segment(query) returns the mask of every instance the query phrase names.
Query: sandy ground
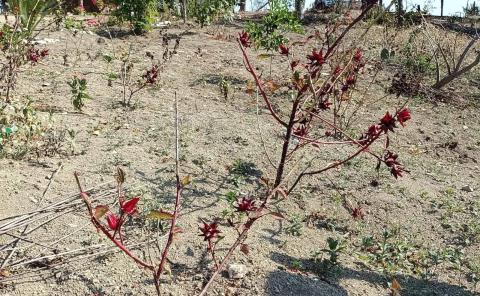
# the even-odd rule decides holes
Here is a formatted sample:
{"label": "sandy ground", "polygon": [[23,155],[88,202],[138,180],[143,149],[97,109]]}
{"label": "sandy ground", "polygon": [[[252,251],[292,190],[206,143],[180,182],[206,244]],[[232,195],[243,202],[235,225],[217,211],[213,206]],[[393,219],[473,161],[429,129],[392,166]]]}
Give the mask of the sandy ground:
{"label": "sandy ground", "polygon": [[[85,186],[90,187],[112,180],[117,165],[127,172],[127,184],[142,194],[141,208],[171,208],[174,197],[173,103],[175,92],[179,100],[181,139],[181,174],[191,174],[195,183],[185,193],[185,208],[180,224],[185,231],[174,243],[171,256],[173,274],[161,284],[167,295],[191,295],[199,291],[212,264],[197,230],[199,219],[209,219],[220,214],[227,204],[221,198],[230,191],[256,192],[255,175],[269,176],[273,171],[265,156],[260,134],[275,139],[265,144],[271,155],[279,155],[282,134],[262,107],[257,117],[255,99],[245,93],[248,75],[243,66],[240,51],[234,41],[215,38],[214,31],[233,36],[241,27],[192,29],[182,37],[178,53],[164,66],[158,87],[144,91],[137,96],[138,108],[127,111],[119,105],[122,88],[117,79],[111,87],[107,86],[107,73],[121,69],[120,56],[132,45],[134,70],[139,76],[149,65],[148,51],[160,58],[163,51],[161,36],[166,33],[182,33],[186,28],[174,28],[161,31],[155,30],[144,36],[119,35],[111,39],[102,30],[96,33],[63,31],[44,32],[41,37],[59,40],[47,46],[51,53],[43,63],[24,72],[16,90],[18,96],[30,94],[41,109],[55,108],[53,127],[76,130],[76,154],[71,156],[32,157],[21,160],[0,159],[1,218],[38,208],[40,197],[60,161],[62,166],[41,204],[49,204],[77,190],[72,172],[79,171]],[[324,177],[307,179],[302,187],[280,208],[288,218],[284,221],[265,219],[257,224],[248,239],[251,254],[236,253],[232,260],[246,265],[250,273],[243,279],[231,280],[224,274],[212,288],[210,295],[388,295],[391,276],[373,264],[368,264],[359,248],[361,238],[370,235],[380,238],[384,228],[400,230],[400,238],[419,248],[457,248],[462,250],[464,258],[478,259],[479,238],[466,245],[458,242],[465,224],[480,223],[475,213],[480,210],[479,199],[480,117],[478,113],[478,87],[469,82],[480,77],[477,72],[453,85],[467,90],[461,104],[435,103],[416,98],[409,103],[413,118],[406,128],[393,135],[391,143],[410,172],[396,182],[385,170],[377,175],[374,161],[366,156],[351,164]],[[143,271],[121,254],[114,254],[61,266],[41,275],[39,279],[18,280],[1,286],[0,295],[153,295],[155,290],[148,273]],[[475,295],[475,289],[464,264],[456,269],[449,264],[440,264],[431,278],[424,280],[419,276],[407,273],[397,276],[403,288],[403,295]],[[348,242],[347,250],[340,256],[340,268],[332,274],[319,273],[311,255],[324,248],[327,237],[345,238]],[[67,83],[76,74],[88,79],[88,91],[91,96],[83,114],[74,112]],[[47,241],[87,223],[83,213],[62,217],[48,227],[39,239]],[[355,127],[361,128],[388,110],[395,110],[396,100],[383,99],[381,103],[360,112],[361,118]],[[59,248],[98,243],[102,238],[88,225]],[[239,188],[229,170],[237,159],[255,164],[255,174],[241,179]],[[387,67],[381,73],[379,81],[369,89],[368,95],[374,100],[382,97],[394,73]],[[354,221],[339,203],[339,196],[346,196],[365,210],[364,221]],[[304,218],[314,213],[324,217],[309,227],[304,222],[299,236],[291,235],[287,230],[296,216]],[[230,82],[230,94],[226,100],[220,92],[219,83],[222,76]],[[367,56],[376,57],[382,46],[375,40],[366,50]],[[447,217],[450,227],[444,226],[447,201],[460,209]],[[225,230],[226,237],[221,244],[220,255],[234,238],[233,233]],[[105,53],[116,57],[110,67],[102,57]],[[266,71],[268,60],[254,61]],[[283,68],[274,66],[273,75],[281,76]],[[379,37],[382,28],[376,28],[368,34]],[[342,151],[330,151],[324,153],[325,159]],[[64,65],[64,54],[68,53],[68,64]],[[469,185],[473,192],[461,190]],[[366,71],[365,77],[371,77],[373,72]],[[276,104],[281,107],[285,102],[278,100]],[[378,181],[378,186],[372,186],[372,180]]]}

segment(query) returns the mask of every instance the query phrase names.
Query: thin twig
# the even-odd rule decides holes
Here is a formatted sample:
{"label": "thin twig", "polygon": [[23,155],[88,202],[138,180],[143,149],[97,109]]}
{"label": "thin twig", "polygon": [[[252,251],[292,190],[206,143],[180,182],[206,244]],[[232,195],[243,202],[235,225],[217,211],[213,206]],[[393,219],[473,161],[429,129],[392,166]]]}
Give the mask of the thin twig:
{"label": "thin twig", "polygon": [[[1,265],[0,266],[0,270],[4,268],[8,262],[15,252],[17,247],[18,242],[22,239],[18,238],[13,244],[13,247],[7,256],[3,261]],[[28,224],[24,229],[21,235],[24,235],[28,227]]]}
{"label": "thin twig", "polygon": [[154,276],[156,282],[155,283],[157,290],[157,292],[160,296],[159,279],[161,275],[165,269],[165,265],[167,261],[168,253],[175,236],[177,230],[176,226],[177,220],[181,206],[181,197],[183,186],[181,183],[179,174],[180,166],[179,160],[180,154],[179,127],[178,104],[177,96],[175,91],[175,103],[174,107],[175,117],[175,165],[176,191],[175,206],[169,232],[167,241],[163,251],[160,263],[156,272]]}
{"label": "thin twig", "polygon": [[63,167],[63,163],[61,162],[60,162],[57,169],[54,171],[50,177],[49,181],[46,188],[45,189],[42,194],[42,196],[40,200],[39,199],[39,203],[41,203],[47,192],[50,188],[52,183],[53,183],[54,179],[59,172]]}

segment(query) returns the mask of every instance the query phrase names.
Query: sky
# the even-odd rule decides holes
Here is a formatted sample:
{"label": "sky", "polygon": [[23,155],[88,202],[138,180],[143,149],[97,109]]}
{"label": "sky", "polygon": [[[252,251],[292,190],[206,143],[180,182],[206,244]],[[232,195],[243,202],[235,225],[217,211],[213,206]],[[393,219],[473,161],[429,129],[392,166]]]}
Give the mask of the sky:
{"label": "sky", "polygon": [[[409,9],[417,5],[421,5],[422,9],[426,5],[429,9],[430,13],[436,15],[440,15],[440,0],[403,0],[406,5],[405,7]],[[444,15],[455,15],[463,12],[463,8],[469,3],[473,3],[473,0],[444,0]],[[252,4],[255,8],[256,3],[264,3],[264,0],[247,0],[247,3],[251,8]],[[311,7],[315,0],[306,0],[306,8]],[[389,1],[387,0],[383,0],[384,4],[388,5]],[[480,0],[476,0],[478,6],[480,4]]]}

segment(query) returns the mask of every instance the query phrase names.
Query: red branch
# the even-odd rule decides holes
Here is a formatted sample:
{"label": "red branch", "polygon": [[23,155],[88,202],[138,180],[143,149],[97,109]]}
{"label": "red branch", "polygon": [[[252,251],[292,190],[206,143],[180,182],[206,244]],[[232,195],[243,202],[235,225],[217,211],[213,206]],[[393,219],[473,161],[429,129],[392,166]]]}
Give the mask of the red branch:
{"label": "red branch", "polygon": [[254,79],[257,86],[271,114],[282,126],[287,127],[287,123],[281,119],[275,111],[274,111],[270,101],[264,90],[260,80],[257,75],[249,60],[248,56],[245,49],[239,39],[237,39],[238,42],[243,55],[244,60],[247,70],[251,74]]}
{"label": "red branch", "polygon": [[134,260],[137,264],[145,268],[154,271],[155,267],[143,261],[131,253],[131,251],[126,248],[123,244],[113,237],[113,236],[96,217],[93,210],[90,199],[87,193],[83,191],[83,189],[79,180],[79,176],[76,171],[74,174],[78,187],[80,191],[80,196],[84,202],[88,209],[89,214],[92,222],[96,228],[103,232],[105,236],[109,239],[121,250],[128,256]]}

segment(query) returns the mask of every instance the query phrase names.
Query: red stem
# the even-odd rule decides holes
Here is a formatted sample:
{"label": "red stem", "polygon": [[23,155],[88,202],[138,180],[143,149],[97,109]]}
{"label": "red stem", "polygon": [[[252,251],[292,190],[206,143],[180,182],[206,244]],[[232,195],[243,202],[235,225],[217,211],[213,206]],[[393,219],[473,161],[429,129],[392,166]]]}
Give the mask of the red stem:
{"label": "red stem", "polygon": [[[268,203],[272,195],[276,195],[278,189],[283,177],[283,170],[288,151],[290,138],[291,136],[296,114],[300,100],[297,98],[293,104],[288,124],[280,118],[273,109],[269,99],[264,91],[259,79],[249,60],[246,52],[239,39],[238,42],[243,55],[247,70],[251,73],[260,92],[271,114],[275,119],[279,123],[286,128],[286,133],[285,140],[282,151],[282,155],[279,166],[277,170],[277,174],[275,182],[275,188],[266,197],[257,211],[258,214],[267,208]],[[226,263],[236,249],[246,237],[254,222],[265,215],[258,215],[257,216],[251,217],[245,222],[244,227],[234,243],[230,248],[218,267],[212,275],[207,283],[203,288],[199,296],[205,296],[209,288],[216,278],[224,268]],[[367,12],[372,8],[374,4],[371,4],[363,11],[361,15],[354,20],[328,49],[325,58],[332,54],[334,50],[349,30],[364,17]],[[330,165],[332,166],[326,168],[328,169],[333,168],[353,158],[362,152],[377,139],[379,135],[373,139],[358,152],[357,152],[342,162]],[[291,189],[293,189],[303,176],[308,173],[303,172],[299,177]]]}
{"label": "red stem", "polygon": [[344,30],[331,46],[329,46],[324,56],[325,60],[331,55],[332,55],[337,46],[338,46],[345,36],[351,29],[356,24],[360,21],[361,21],[371,8],[376,5],[374,2],[373,3],[367,6],[358,17],[353,20]]}
{"label": "red stem", "polygon": [[243,242],[252,226],[256,221],[266,215],[260,213],[266,209],[267,209],[268,202],[272,196],[276,194],[279,189],[275,187],[272,191],[267,193],[266,198],[256,211],[257,215],[248,218],[248,219],[243,225],[243,229],[240,233],[233,245],[230,248],[225,256],[218,265],[217,268],[210,278],[206,285],[203,288],[199,296],[204,296],[210,286],[223,269],[226,263],[229,259],[237,247]]}
{"label": "red stem", "polygon": [[247,54],[245,49],[241,43],[239,39],[238,38],[238,42],[243,55],[246,66],[248,71],[250,72],[253,77],[258,88],[271,114],[282,126],[287,127],[287,123],[281,119],[275,111],[274,111],[270,101],[264,90],[258,77],[255,71],[250,62]]}
{"label": "red stem", "polygon": [[179,176],[177,174],[176,179],[176,184],[177,182],[176,189],[177,187],[176,194],[175,207],[172,220],[171,221],[171,225],[167,242],[163,251],[161,261],[158,268],[156,272],[155,278],[158,279],[164,270],[168,254],[169,249],[173,241],[175,233],[176,228],[176,224],[179,213],[181,201],[181,196],[182,188],[180,184]]}
{"label": "red stem", "polygon": [[244,224],[244,228],[243,230],[233,245],[232,245],[222,261],[220,263],[215,271],[207,283],[203,288],[199,296],[205,296],[208,289],[213,282],[223,269],[224,268],[226,263],[236,249],[246,237],[247,234],[253,224],[258,218],[251,218]]}
{"label": "red stem", "polygon": [[137,264],[145,268],[151,270],[155,270],[154,266],[151,265],[143,261],[134,255],[121,243],[113,237],[110,233],[95,216],[93,210],[89,197],[87,193],[83,191],[79,178],[77,171],[74,174],[78,187],[80,191],[80,196],[84,202],[87,207],[92,223],[95,227],[104,233],[107,238],[111,240],[114,244],[128,256],[134,260]]}
{"label": "red stem", "polygon": [[307,142],[307,144],[310,143],[312,143],[324,145],[331,145],[350,144],[357,144],[360,142],[356,140],[340,141],[329,141],[331,142],[325,141],[321,141],[314,139],[309,138],[293,134],[294,137],[298,138]]}

